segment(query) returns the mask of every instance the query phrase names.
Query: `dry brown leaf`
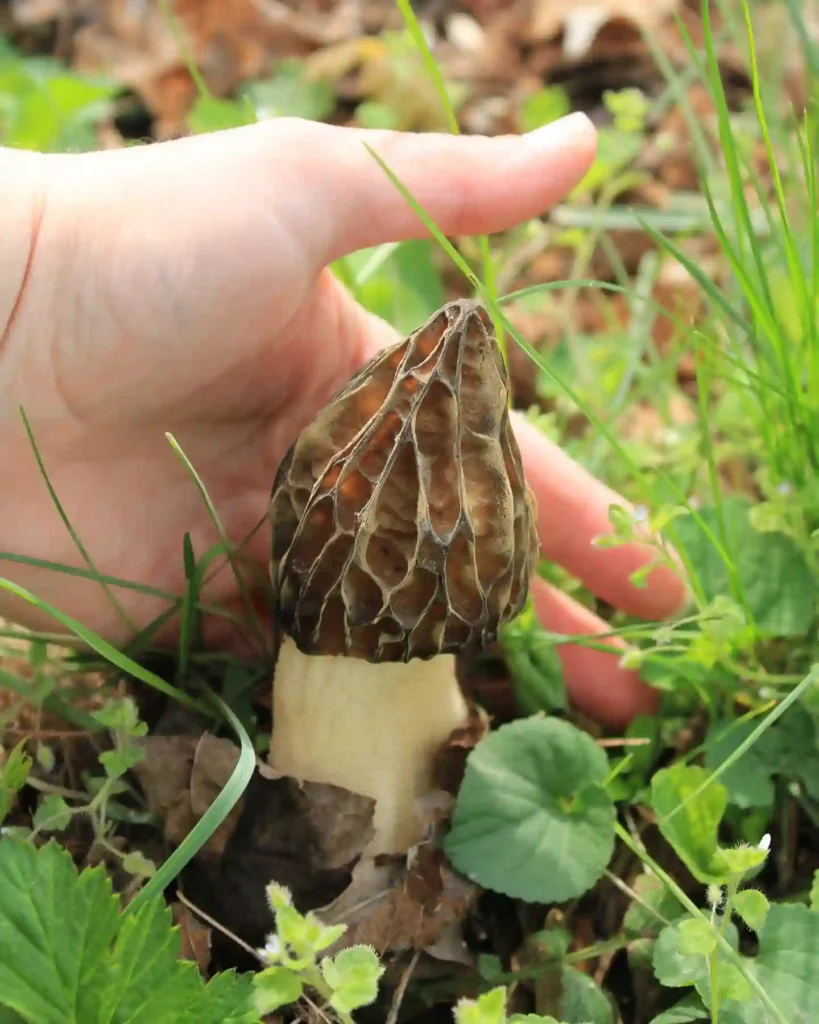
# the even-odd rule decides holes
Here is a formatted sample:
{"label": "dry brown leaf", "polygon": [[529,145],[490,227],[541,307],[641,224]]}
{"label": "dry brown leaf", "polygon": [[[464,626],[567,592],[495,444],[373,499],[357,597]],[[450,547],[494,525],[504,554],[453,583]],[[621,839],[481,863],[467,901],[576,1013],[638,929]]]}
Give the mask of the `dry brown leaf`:
{"label": "dry brown leaf", "polygon": [[[669,431],[669,426],[658,410],[649,401],[633,404],[622,416],[618,425],[618,433],[624,440],[635,441],[655,441]],[[692,423],[696,420],[696,414],[690,402],[683,394],[676,392],[669,397],[669,414],[673,425],[680,426]]]}
{"label": "dry brown leaf", "polygon": [[[276,0],[171,0],[170,6],[183,34],[185,44],[213,95],[229,95],[240,83],[269,73],[276,58],[308,55],[319,45],[342,37],[357,26],[349,4],[341,4],[329,27],[326,15],[304,9],[304,5],[293,8]],[[93,14],[74,35],[74,65],[80,70],[105,73],[135,90],[158,120],[154,133],[161,138],[183,133],[185,117],[198,92],[187,70],[176,39],[157,1],[134,3],[127,0],[97,0]]]}
{"label": "dry brown leaf", "polygon": [[11,0],[10,7],[12,17],[17,25],[29,27],[38,25],[56,18],[65,13],[65,0]]}
{"label": "dry brown leaf", "polygon": [[[191,810],[197,821],[204,815],[226,785],[239,760],[240,752],[238,747],[230,741],[218,738],[209,733],[203,733],[196,746],[190,781]],[[219,856],[224,852],[224,848],[234,829],[245,803],[242,797],[220,825],[203,848],[210,854]]]}
{"label": "dry brown leaf", "polygon": [[334,900],[349,884],[354,867],[372,836],[373,800],[330,785],[300,782],[287,776],[267,778],[257,770],[243,796],[243,811],[220,856],[197,857],[186,873],[186,895],[207,914],[254,946],[262,944],[273,923],[264,895],[265,887],[272,879],[292,890],[295,904],[304,911]]}
{"label": "dry brown leaf", "polygon": [[194,961],[203,975],[207,974],[211,958],[211,928],[203,922],[186,906],[179,901],[172,903],[171,907],[174,923],[180,927],[180,958]]}
{"label": "dry brown leaf", "polygon": [[[167,736],[147,736],[140,742],[147,755],[134,767],[134,773],[142,786],[149,809],[162,820],[166,839],[173,844],[180,843],[209,808],[227,782],[238,760],[239,750],[234,744],[206,733],[199,737],[185,735]],[[200,856],[217,857],[221,855],[242,811],[243,798],[237,804],[200,851]]]}
{"label": "dry brown leaf", "polygon": [[448,131],[448,121],[434,85],[425,73],[420,57],[412,45],[396,37],[390,38],[363,37],[345,40],[317,51],[305,60],[305,76],[308,81],[320,81],[330,84],[339,96],[350,101],[367,101],[384,105],[394,114],[397,129],[411,131]]}
{"label": "dry brown leaf", "polygon": [[586,2],[574,0],[534,0],[529,30],[532,40],[549,40],[563,32],[563,55],[568,59],[579,59],[587,53],[602,28],[614,21],[624,21],[644,30],[653,30],[679,7],[679,0],[601,0]]}
{"label": "dry brown leaf", "polygon": [[477,886],[452,872],[442,852],[427,843],[416,847],[408,865],[396,858],[385,863],[368,858],[360,861],[353,872],[351,884],[340,897],[317,913],[327,923],[344,923],[349,927],[341,941],[344,946],[360,943],[371,945],[380,953],[417,949],[435,952],[437,944],[452,927],[460,925],[479,893]]}
{"label": "dry brown leaf", "polygon": [[[470,702],[468,718],[465,724],[451,733],[447,741],[436,754],[434,773],[435,782],[444,791],[454,796],[459,790],[465,769],[466,760],[470,752],[487,733],[490,727],[490,716],[477,704]],[[434,820],[430,823],[434,826],[438,823]]]}
{"label": "dry brown leaf", "polygon": [[146,756],[132,769],[142,788],[148,809],[163,822],[164,835],[169,842],[177,844],[184,839],[196,822],[191,806],[190,791],[190,779],[198,738],[191,736],[146,736],[140,742]]}

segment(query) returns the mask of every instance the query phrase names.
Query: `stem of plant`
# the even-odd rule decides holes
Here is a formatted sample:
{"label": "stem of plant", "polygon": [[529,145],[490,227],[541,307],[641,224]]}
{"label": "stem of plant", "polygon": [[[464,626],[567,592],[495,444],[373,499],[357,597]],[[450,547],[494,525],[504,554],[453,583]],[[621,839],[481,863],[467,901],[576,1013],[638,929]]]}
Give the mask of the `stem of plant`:
{"label": "stem of plant", "polygon": [[[308,983],[324,1000],[325,1004],[329,1006],[333,993],[331,988],[324,979],[319,968],[315,966],[304,969],[304,975]],[[349,1014],[334,1009],[334,1010],[342,1024],[355,1024],[354,1018]]]}

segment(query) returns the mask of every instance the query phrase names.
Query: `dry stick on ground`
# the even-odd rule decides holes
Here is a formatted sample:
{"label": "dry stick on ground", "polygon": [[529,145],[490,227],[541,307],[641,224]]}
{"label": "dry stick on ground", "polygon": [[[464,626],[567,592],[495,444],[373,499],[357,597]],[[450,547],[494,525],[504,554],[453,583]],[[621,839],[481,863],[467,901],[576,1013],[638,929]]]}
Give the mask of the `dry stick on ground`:
{"label": "dry stick on ground", "polygon": [[410,959],[395,990],[389,1014],[384,1024],[397,1024],[399,1012],[409,983],[422,954],[422,950],[416,950]]}

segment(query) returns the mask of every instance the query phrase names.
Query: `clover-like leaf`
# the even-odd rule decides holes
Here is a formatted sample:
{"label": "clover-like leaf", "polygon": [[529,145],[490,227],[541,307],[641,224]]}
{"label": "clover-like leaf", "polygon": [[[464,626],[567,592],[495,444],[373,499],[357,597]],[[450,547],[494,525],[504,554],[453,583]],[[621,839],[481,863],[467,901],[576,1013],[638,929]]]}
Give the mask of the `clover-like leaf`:
{"label": "clover-like leaf", "polygon": [[551,718],[534,717],[509,723],[487,735],[470,753],[448,835],[444,841],[445,852],[459,871],[483,887],[532,902],[561,902],[587,891],[603,873],[613,851],[615,812],[613,803],[603,787],[609,766],[605,754],[588,735],[566,722]]}
{"label": "clover-like leaf", "polygon": [[482,994],[476,1000],[465,998],[459,1000],[454,1013],[456,1024],[505,1024],[506,1018],[506,989],[501,986]]}
{"label": "clover-like leaf", "polygon": [[[759,951],[754,963],[755,974],[760,984],[777,1007],[783,1019],[790,1021],[809,1021],[815,1019],[816,1008],[819,1003],[819,914],[804,905],[794,904],[778,904],[771,906],[759,935]],[[756,1000],[745,1008],[747,1024],[762,1024],[770,1018],[766,1009]]]}
{"label": "clover-like leaf", "polygon": [[26,782],[32,766],[32,759],[25,750],[27,740],[23,738],[9,753],[0,771],[0,823],[1,825],[11,809],[16,794],[22,789]]}
{"label": "clover-like leaf", "polygon": [[[708,976],[708,959],[699,952],[693,953],[685,950],[681,941],[683,924],[695,919],[686,918],[669,925],[663,929],[654,947],[653,964],[655,975],[662,985],[671,988],[690,986]],[[738,946],[738,933],[733,923],[728,923],[725,930],[725,938],[735,950]],[[722,951],[718,951],[718,959],[726,956]]]}
{"label": "clover-like leaf", "polygon": [[730,872],[724,856],[717,843],[718,828],[726,807],[727,795],[726,788],[716,780],[692,798],[711,774],[700,767],[679,762],[669,767],[657,771],[652,778],[651,789],[652,805],[658,817],[658,826],[662,834],[699,882],[725,882]]}
{"label": "clover-like leaf", "polygon": [[679,922],[678,935],[678,946],[680,953],[684,956],[710,956],[717,947],[717,938],[713,928],[708,921],[701,918],[688,918]]}
{"label": "clover-like leaf", "polygon": [[72,812],[70,807],[63,798],[55,794],[47,794],[39,804],[33,817],[33,824],[38,831],[45,833],[60,832],[66,829],[72,817]]}
{"label": "clover-like leaf", "polygon": [[770,908],[769,902],[763,893],[755,889],[745,889],[736,893],[734,897],[734,906],[736,911],[749,928],[757,932],[762,928]]}
{"label": "clover-like leaf", "polygon": [[329,1001],[332,1007],[342,1013],[349,1013],[353,1010],[373,1003],[377,997],[379,980],[384,970],[374,950],[368,946],[358,945],[342,950],[333,958],[325,958],[321,963],[321,970],[325,980],[333,990],[333,994]]}
{"label": "clover-like leaf", "polygon": [[279,966],[273,966],[265,969],[257,974],[254,978],[254,1004],[259,1015],[263,1016],[274,1012],[282,1007],[297,1002],[301,997],[303,990],[303,984],[299,976],[287,968]]}
{"label": "clover-like leaf", "polygon": [[810,893],[810,908],[814,911],[819,911],[819,869],[814,872]]}
{"label": "clover-like leaf", "polygon": [[709,1017],[709,1013],[698,993],[691,992],[672,1007],[652,1019],[651,1024],[693,1024],[706,1021]]}

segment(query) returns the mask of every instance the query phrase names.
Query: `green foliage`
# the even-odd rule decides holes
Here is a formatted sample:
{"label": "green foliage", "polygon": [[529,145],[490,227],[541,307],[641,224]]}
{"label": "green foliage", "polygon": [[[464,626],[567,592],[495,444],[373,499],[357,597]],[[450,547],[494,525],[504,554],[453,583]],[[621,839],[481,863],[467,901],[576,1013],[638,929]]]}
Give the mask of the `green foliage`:
{"label": "green foliage", "polygon": [[612,117],[612,124],[599,128],[597,153],[593,164],[583,179],[573,190],[572,196],[594,191],[605,185],[614,193],[618,190],[618,180],[625,177],[623,173],[639,154],[643,144],[644,119],[647,111],[646,99],[640,90],[628,88],[620,91],[606,90],[602,98]]}
{"label": "green foliage", "polygon": [[691,993],[679,1001],[675,1006],[652,1019],[651,1024],[692,1024],[692,1022],[704,1022],[709,1017],[709,1012],[697,993]]}
{"label": "green foliage", "polygon": [[750,503],[746,498],[735,497],[723,501],[721,511],[716,508],[703,509],[699,513],[705,525],[719,537],[726,536],[729,553],[735,558],[736,572],[734,580],[729,568],[698,523],[691,518],[681,519],[675,525],[675,540],[688,556],[706,600],[711,601],[737,591],[737,596],[760,630],[773,636],[789,637],[805,635],[815,616],[816,590],[812,573],[800,548],[792,538],[782,532],[768,531],[761,533],[752,524]]}
{"label": "green foliage", "polygon": [[318,956],[340,940],[346,931],[346,925],[325,926],[312,911],[302,915],[293,905],[291,893],[284,887],[272,882],[267,888],[268,901],[275,916],[276,931],[270,935],[262,953],[265,966],[254,978],[256,1009],[263,1016],[298,1001],[308,988],[315,990],[342,1023],[351,1021],[350,1013],[377,1000],[379,980],[384,970],[374,950],[367,946],[357,945],[342,949],[334,956]]}
{"label": "green foliage", "polygon": [[651,803],[658,817],[658,828],[695,877],[702,882],[724,882],[730,874],[724,851],[718,847],[718,831],[727,803],[726,788],[716,781],[700,792],[700,788],[710,777],[705,769],[678,762],[668,768],[662,769],[653,776],[651,783]]}
{"label": "green foliage", "polygon": [[571,112],[570,101],[564,89],[558,86],[548,86],[532,94],[524,101],[521,111],[521,119],[523,131],[528,132],[550,123]]}
{"label": "green foliage", "polygon": [[256,121],[255,113],[249,104],[213,96],[209,94],[199,94],[187,116],[187,125],[192,134],[203,134],[246,126]]}
{"label": "green foliage", "polygon": [[[742,835],[766,828],[782,791],[814,819],[819,798],[818,710],[809,693],[767,731],[756,736],[761,710],[818,659],[815,636],[819,521],[817,418],[819,414],[819,289],[815,176],[816,128],[807,120],[799,126],[803,158],[787,204],[762,199],[766,244],[760,243],[754,195],[759,146],[770,148],[764,116],[750,133],[725,103],[715,52],[706,31],[706,75],[716,98],[723,151],[705,180],[715,236],[729,270],[715,281],[672,242],[665,248],[699,285],[710,306],[709,319],[679,337],[694,359],[700,418],[695,424],[662,428],[670,441],[631,437],[616,451],[634,457],[640,501],[661,498],[654,513],[613,513],[614,532],[600,547],[628,543],[645,527],[666,532],[686,554],[696,588],[697,612],[671,624],[643,626],[618,617],[612,626],[632,644],[623,660],[662,690],[665,716],[636,719],[625,736],[649,741],[611,760],[583,733],[556,719],[530,718],[496,729],[471,753],[446,848],[457,869],[491,889],[528,901],[563,902],[591,889],[613,851],[614,802],[651,802],[663,836],[709,892],[709,911],[687,909],[656,874],[641,874],[623,926],[631,955],[650,956],[660,983],[690,992],[652,1024],[675,1024],[706,1019],[732,1024],[809,1019],[819,995],[815,990],[819,882],[815,878],[808,907],[770,905],[762,891],[741,888],[766,857],[761,847],[719,845],[743,811]],[[283,891],[270,887],[277,927],[264,950],[265,965],[255,978],[218,978],[204,987],[189,965],[170,968],[168,915],[149,899],[122,916],[97,872],[68,875],[64,866],[21,870],[0,841],[0,881],[11,863],[14,879],[0,886],[0,998],[14,998],[2,1020],[146,1020],[255,1020],[248,994],[262,1014],[318,996],[323,1015],[343,1021],[375,1000],[382,969],[372,949],[357,947],[328,954],[345,930],[296,911]],[[568,325],[539,365],[538,390],[551,410],[532,412],[549,436],[571,448],[589,468],[620,474],[601,436],[588,438],[569,428],[587,411],[616,426],[631,399],[648,398],[659,408],[668,402],[676,366],[642,343],[651,332],[642,298],[655,283],[650,274],[626,297],[636,311],[632,322],[585,335],[573,331],[571,303],[554,306]],[[94,148],[94,126],[118,91],[111,83],[71,75],[53,62],[21,58],[5,47],[0,54],[0,140],[41,150]],[[333,268],[361,303],[406,334],[442,303],[445,293],[432,245],[419,239],[350,255]],[[112,704],[95,716],[114,742],[99,758],[103,774],[87,779],[88,801],[46,792],[32,817],[36,835],[60,832],[80,813],[104,842],[144,731],[133,706]],[[326,118],[336,103],[331,85],[306,80],[301,61],[281,61],[268,79],[243,86],[233,100],[202,95],[188,118],[191,132],[211,131],[280,116]],[[650,103],[637,89],[604,94],[612,123],[601,128],[595,165],[573,194],[590,218],[603,219],[614,196],[642,179],[630,169],[643,144]],[[555,641],[538,625],[531,605],[501,638],[521,713],[567,712],[567,698]],[[557,961],[564,997],[559,1014],[569,1024],[612,1019],[604,997],[587,976]],[[670,739],[703,706],[709,713],[703,768],[678,763],[649,776]],[[32,767],[22,743],[11,751],[0,775],[0,822],[8,817]],[[504,988],[458,1003],[457,1024],[502,1024],[507,1020]],[[525,130],[547,123],[568,110],[564,90],[548,87],[527,98],[520,112]],[[606,231],[578,226],[557,239],[575,250],[580,272],[593,251],[613,255]],[[375,99],[356,107],[359,124],[395,128],[400,104]],[[411,87],[419,66],[406,37],[394,37],[399,74]],[[727,470],[739,463],[754,479],[738,485],[762,500],[722,495]],[[760,937],[757,956],[732,958],[740,922]],[[133,849],[121,863],[135,878],[154,876],[155,866]],[[1,923],[22,909],[26,929],[14,949]],[[56,686],[37,670],[28,692],[44,702]],[[48,773],[54,766],[50,748],[39,748],[36,762]],[[55,843],[35,852],[33,842],[20,857],[54,857]],[[751,710],[750,721],[736,723],[735,697]],[[546,1024],[554,1018],[515,1014],[508,1021]],[[78,1004],[59,1015],[50,1002],[55,995]],[[749,979],[762,984],[780,1013],[773,1013]],[[198,583],[190,589],[187,625],[192,625]],[[144,979],[158,957],[156,994]],[[191,645],[188,635],[179,643],[185,668]],[[145,998],[153,1017],[131,1008]],[[183,862],[172,855],[164,880]],[[645,568],[632,581],[644,586]]]}
{"label": "green foliage", "polygon": [[623,924],[625,933],[630,937],[645,936],[656,938],[665,922],[670,922],[684,913],[676,897],[671,893],[662,880],[650,871],[645,871],[636,878],[633,888],[637,898],[630,906],[625,916]]}
{"label": "green foliage", "polygon": [[374,950],[365,946],[355,946],[342,950],[334,957],[321,960],[321,971],[325,981],[332,991],[329,1003],[338,1013],[348,1013],[357,1008],[374,1003],[378,992],[378,980],[384,970]]}
{"label": "green foliage", "polygon": [[540,712],[568,711],[568,705],[561,662],[555,644],[540,623],[531,597],[523,612],[503,629],[500,639],[505,660],[512,678],[517,703],[523,713],[528,715]]}
{"label": "green foliage", "polygon": [[484,887],[529,901],[561,902],[584,893],[602,874],[613,851],[615,808],[603,785],[609,772],[606,756],[587,734],[565,722],[549,718],[533,717],[506,724],[485,737],[470,753],[444,848],[457,869]]}
{"label": "green foliage", "polygon": [[433,259],[433,250],[427,240],[411,240],[362,250],[349,254],[335,264],[335,272],[362,305],[371,312],[391,323],[399,333],[408,333],[422,323],[443,304],[445,297],[440,273]]}
{"label": "green foliage", "polygon": [[26,740],[21,740],[8,754],[0,772],[0,826],[4,822],[12,807],[17,793],[24,787],[32,767],[33,761],[25,751]]}
{"label": "green foliage", "polygon": [[561,1019],[567,1024],[586,1024],[591,1021],[595,1024],[615,1024],[616,1016],[610,1000],[594,979],[584,972],[565,965],[560,975],[561,989],[559,1004]]}
{"label": "green foliage", "polygon": [[249,101],[257,119],[264,120],[276,117],[295,117],[317,121],[325,120],[334,110],[336,99],[332,87],[326,82],[307,79],[304,74],[304,65],[301,60],[285,59],[277,62],[274,73],[268,78],[249,83],[242,88],[240,96]]}
{"label": "green foliage", "polygon": [[[775,793],[774,783],[777,778],[800,783],[811,798],[819,800],[819,738],[816,721],[804,707],[797,704],[792,707],[720,774],[720,782],[726,787],[729,801],[741,809],[756,807],[769,808],[773,805]],[[714,724],[706,740],[705,767],[714,771],[745,742],[758,723],[753,721],[737,722],[728,720]]]}
{"label": "green foliage", "polygon": [[329,84],[305,79],[303,61],[288,59],[279,61],[273,74],[268,78],[247,83],[240,88],[235,99],[217,97],[201,91],[187,117],[188,127],[193,134],[208,133],[238,127],[278,117],[297,117],[312,120],[322,120],[331,114],[335,104],[335,96]]}
{"label": "green foliage", "polygon": [[812,910],[819,912],[819,869],[814,874],[809,896],[810,906]]}
{"label": "green foliage", "polygon": [[[112,854],[120,856],[123,868],[143,878],[153,874],[154,866],[138,850],[122,856],[107,840],[114,826],[111,814],[113,800],[128,788],[122,777],[144,757],[144,751],[137,741],[148,732],[146,724],[139,719],[135,702],[130,697],[121,699],[109,699],[90,716],[93,720],[108,730],[113,742],[112,749],[101,752],[98,759],[104,773],[100,776],[88,775],[86,779],[89,795],[88,800],[70,803],[60,794],[47,792],[39,802],[33,816],[33,835],[65,832],[74,817],[79,815],[89,821],[96,839],[109,849]],[[21,779],[21,770],[12,763],[12,778]]]}
{"label": "green foliage", "polygon": [[534,1014],[515,1014],[507,1018],[506,1011],[506,990],[502,987],[497,987],[473,1000],[466,998],[459,1000],[454,1012],[455,1024],[554,1024],[559,1024],[552,1016],[546,1017]]}
{"label": "green foliage", "polygon": [[102,866],[78,872],[68,852],[52,841],[39,849],[24,841],[8,837],[0,840],[0,1004],[34,1024],[115,1024],[256,1024],[258,1018],[252,1009],[250,977],[224,972],[205,986],[194,963],[179,959],[179,930],[171,926],[171,912],[160,898],[143,904],[138,911],[124,914]]}
{"label": "green foliage", "polygon": [[625,731],[625,738],[629,741],[640,741],[637,745],[629,746],[621,759],[612,758],[612,777],[608,787],[610,794],[615,801],[628,801],[635,802],[641,799],[652,767],[662,750],[662,741],[660,724],[655,716],[645,715],[638,715],[630,722]]}
{"label": "green foliage", "polygon": [[758,933],[764,924],[770,905],[768,900],[763,893],[755,889],[745,889],[736,893],[733,901],[735,910],[749,928]]}
{"label": "green foliage", "polygon": [[[714,937],[716,928],[734,950],[738,948],[738,935],[732,922],[718,914],[711,923],[690,919],[670,925],[659,935],[654,954],[654,970],[661,983],[671,988],[694,987],[703,1006],[711,1008],[715,995],[720,1018],[733,1024],[763,1024],[774,1019],[781,1021],[809,1020],[819,994],[819,916],[807,907],[793,904],[771,906],[759,928],[759,948],[755,957],[739,956],[739,965],[727,956],[724,949],[705,937],[708,929]],[[777,1015],[775,1019],[750,983],[750,976],[754,977],[770,1004],[776,1007]],[[677,1017],[656,1018],[654,1024],[669,1024],[676,1020],[697,1020],[696,1016],[685,1017],[682,1013]],[[697,1008],[696,1000],[689,1003],[691,1014]],[[762,909],[762,903],[756,900],[756,912]],[[745,890],[746,896],[754,890]]]}
{"label": "green foliage", "polygon": [[110,109],[111,102],[119,90],[117,83],[99,76],[78,75],[68,71],[58,61],[47,58],[23,57],[0,36],[0,145],[44,152],[59,150],[89,151],[99,147],[94,127]]}

